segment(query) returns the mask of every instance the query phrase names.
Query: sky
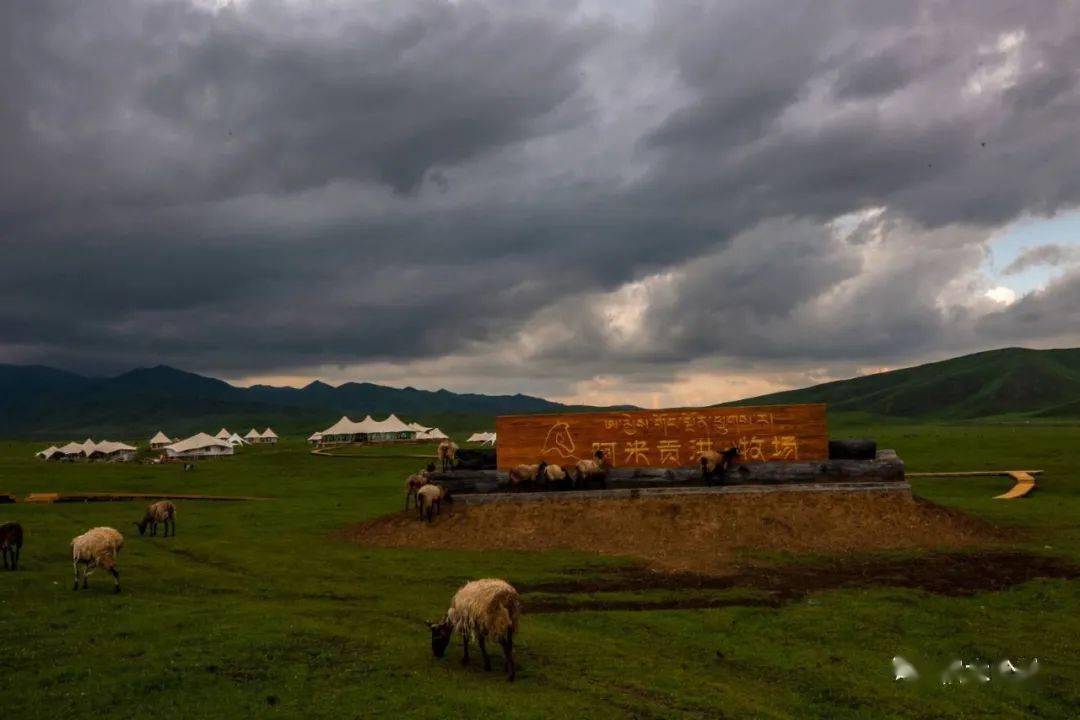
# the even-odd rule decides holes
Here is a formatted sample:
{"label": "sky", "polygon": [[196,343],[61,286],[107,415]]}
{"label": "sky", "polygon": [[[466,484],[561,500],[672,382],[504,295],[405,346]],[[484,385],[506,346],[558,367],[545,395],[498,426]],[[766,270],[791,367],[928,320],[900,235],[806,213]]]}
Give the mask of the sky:
{"label": "sky", "polygon": [[396,0],[386,2],[39,0],[0,4],[0,363],[43,364],[98,375],[162,363],[244,384],[357,380],[485,393],[524,392],[566,401],[664,406],[714,403],[997,347],[1068,347],[1080,336],[1080,2],[756,0],[752,2]]}

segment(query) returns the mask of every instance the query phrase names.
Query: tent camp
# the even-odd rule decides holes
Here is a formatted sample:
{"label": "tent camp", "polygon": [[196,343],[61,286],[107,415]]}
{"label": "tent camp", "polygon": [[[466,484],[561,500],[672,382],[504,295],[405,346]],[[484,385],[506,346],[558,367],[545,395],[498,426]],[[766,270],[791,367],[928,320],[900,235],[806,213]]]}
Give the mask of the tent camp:
{"label": "tent camp", "polygon": [[212,457],[235,454],[233,446],[226,442],[203,432],[165,447],[165,451],[168,457],[186,459],[201,457]]}
{"label": "tent camp", "polygon": [[223,427],[219,431],[215,436],[218,439],[227,441],[231,435],[227,429]]}
{"label": "tent camp", "polygon": [[356,422],[345,416],[331,426],[320,433],[322,443],[379,442],[412,441],[416,439],[419,431],[413,427],[401,421],[395,414],[391,414],[385,419],[380,421],[374,420],[369,414],[361,422]]}
{"label": "tent camp", "polygon": [[260,441],[261,437],[260,433],[253,428],[244,436],[244,439],[250,443],[256,443]]}
{"label": "tent camp", "polygon": [[319,444],[322,440],[322,434],[319,432],[315,432],[309,436],[308,441],[311,444]]}
{"label": "tent camp", "polygon": [[261,435],[260,438],[260,442],[266,444],[273,444],[278,442],[278,435],[268,426]]}
{"label": "tent camp", "polygon": [[173,443],[173,440],[160,431],[158,431],[150,440],[149,445],[151,449],[160,449]]}
{"label": "tent camp", "polygon": [[238,447],[248,443],[236,433],[234,433],[225,441],[234,447]]}

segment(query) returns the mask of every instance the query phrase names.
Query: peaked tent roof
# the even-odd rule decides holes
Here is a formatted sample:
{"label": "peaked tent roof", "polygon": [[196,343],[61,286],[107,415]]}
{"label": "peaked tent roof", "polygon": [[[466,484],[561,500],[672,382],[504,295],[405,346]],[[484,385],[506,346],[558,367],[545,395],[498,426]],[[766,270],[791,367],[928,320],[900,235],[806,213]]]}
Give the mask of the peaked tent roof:
{"label": "peaked tent roof", "polygon": [[421,433],[430,430],[431,428],[421,425],[415,422],[411,422],[407,424],[408,429],[414,430]]}
{"label": "peaked tent roof", "polygon": [[244,439],[234,432],[226,441],[229,445],[236,446],[245,444],[249,444]]}
{"label": "peaked tent roof", "polygon": [[261,437],[257,430],[253,428],[243,437],[246,439],[257,439]]}
{"label": "peaked tent roof", "polygon": [[278,438],[278,435],[268,426],[262,434],[261,437],[266,438]]}
{"label": "peaked tent roof", "polygon": [[342,416],[336,423],[321,432],[322,435],[331,435],[350,434],[354,432],[351,428],[356,424],[351,419],[346,416]]}
{"label": "peaked tent roof", "polygon": [[106,440],[96,444],[93,452],[101,452],[108,455],[115,452],[128,451],[134,452],[137,448],[133,446],[120,442]]}
{"label": "peaked tent roof", "polygon": [[178,453],[214,446],[231,448],[232,446],[228,443],[205,433],[200,433],[170,445],[168,449]]}
{"label": "peaked tent roof", "polygon": [[322,438],[322,433],[321,433],[317,431],[311,434],[308,438],[309,441],[314,440],[321,440]]}
{"label": "peaked tent roof", "polygon": [[438,440],[449,439],[449,437],[438,428],[433,428],[423,434],[418,434],[417,439]]}
{"label": "peaked tent roof", "polygon": [[41,457],[48,459],[58,452],[60,450],[54,445],[49,447],[44,450],[40,451],[35,454],[36,456]]}
{"label": "peaked tent roof", "polygon": [[57,449],[61,453],[67,455],[79,454],[83,452],[85,447],[82,443],[69,442]]}
{"label": "peaked tent roof", "polygon": [[150,444],[169,444],[173,442],[172,440],[161,431],[158,431],[150,440]]}
{"label": "peaked tent roof", "polygon": [[226,440],[230,437],[230,432],[224,427],[219,430],[219,432],[214,436],[219,439]]}

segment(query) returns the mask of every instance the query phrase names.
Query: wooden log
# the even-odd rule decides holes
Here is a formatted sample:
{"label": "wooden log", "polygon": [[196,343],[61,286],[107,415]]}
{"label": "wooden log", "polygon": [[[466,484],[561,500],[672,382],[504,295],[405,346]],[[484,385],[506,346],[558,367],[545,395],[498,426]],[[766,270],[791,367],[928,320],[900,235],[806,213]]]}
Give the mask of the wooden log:
{"label": "wooden log", "polygon": [[[712,485],[831,483],[872,482],[901,482],[905,480],[904,465],[894,451],[882,449],[873,460],[828,460],[809,462],[772,462],[738,465],[723,476],[707,480],[697,468],[666,467],[616,468],[608,472],[606,482],[607,489],[630,489],[676,487],[701,487]],[[434,473],[430,480],[456,494],[504,492],[510,490],[507,472],[489,470],[475,471],[455,470],[447,473]]]}
{"label": "wooden log", "polygon": [[828,455],[830,459],[870,460],[877,457],[877,446],[876,441],[869,439],[830,439],[828,445]]}

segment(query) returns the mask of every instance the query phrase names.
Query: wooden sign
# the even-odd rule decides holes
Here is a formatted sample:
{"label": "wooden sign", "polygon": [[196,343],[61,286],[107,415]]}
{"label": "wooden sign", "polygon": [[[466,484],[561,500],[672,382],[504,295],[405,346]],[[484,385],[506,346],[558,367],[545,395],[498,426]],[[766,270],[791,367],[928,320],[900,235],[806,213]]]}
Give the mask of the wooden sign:
{"label": "wooden sign", "polygon": [[739,448],[738,463],[823,460],[828,458],[828,438],[824,403],[797,405],[741,407],[714,407],[614,412],[549,414],[499,416],[496,420],[498,443],[497,465],[500,470],[507,470],[519,464],[534,464],[542,459],[550,463],[569,466],[581,459],[592,458],[595,450],[602,449],[615,467],[685,467],[698,465],[701,452],[708,450],[723,451],[734,446]]}

